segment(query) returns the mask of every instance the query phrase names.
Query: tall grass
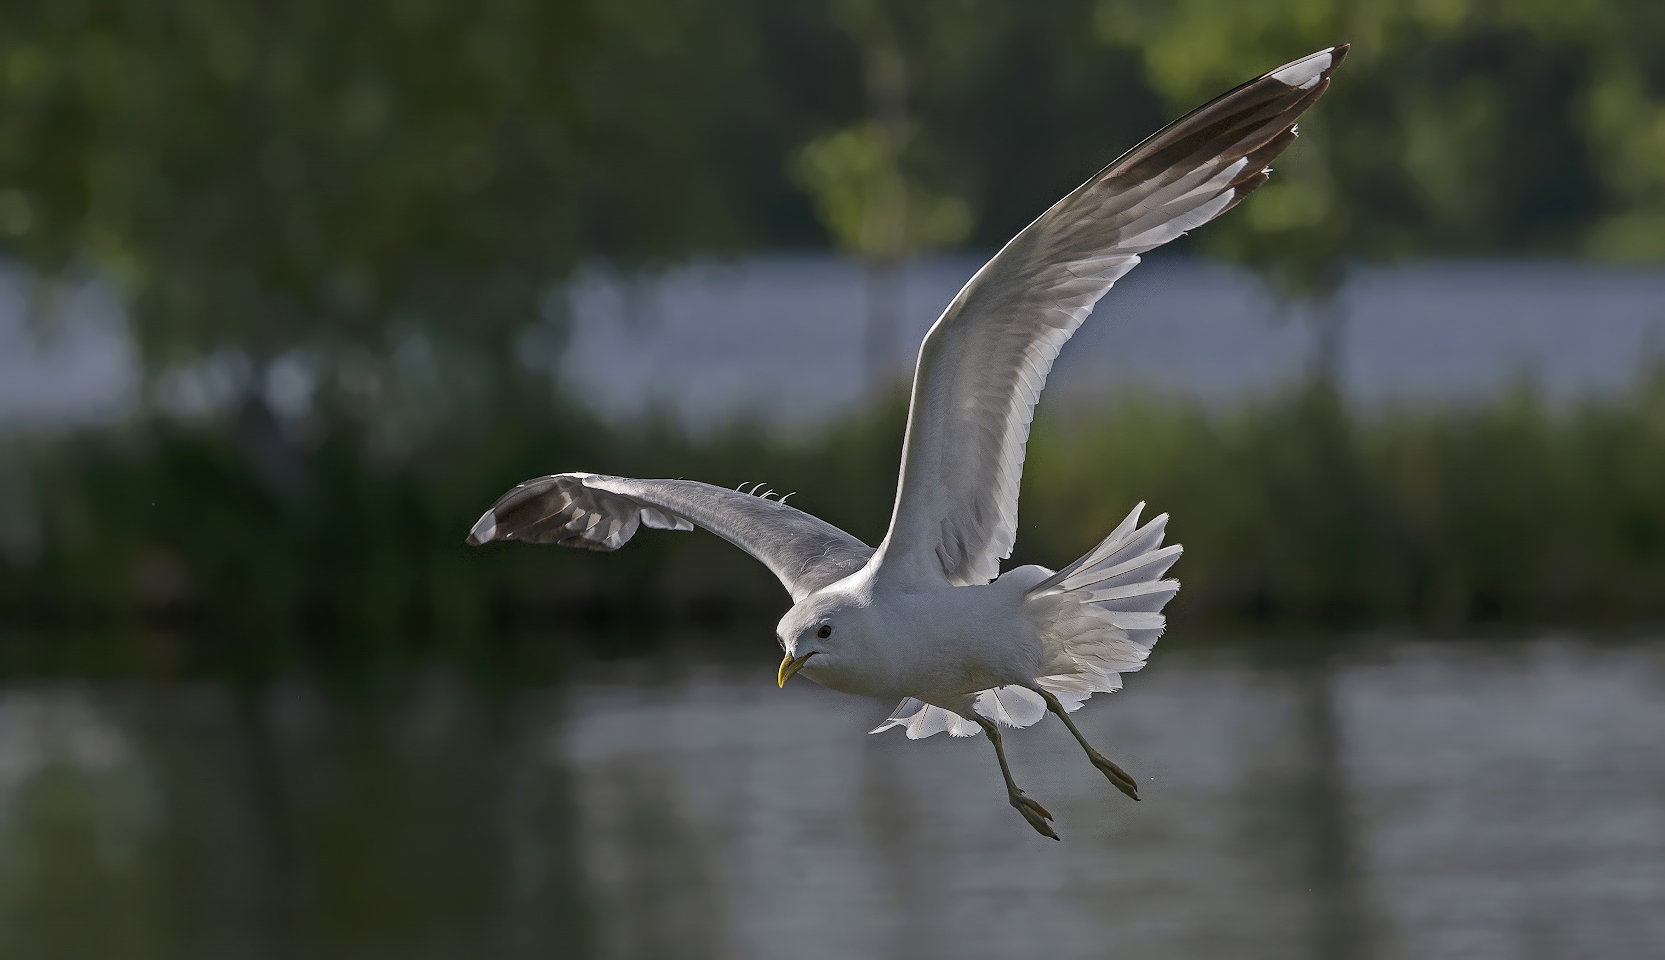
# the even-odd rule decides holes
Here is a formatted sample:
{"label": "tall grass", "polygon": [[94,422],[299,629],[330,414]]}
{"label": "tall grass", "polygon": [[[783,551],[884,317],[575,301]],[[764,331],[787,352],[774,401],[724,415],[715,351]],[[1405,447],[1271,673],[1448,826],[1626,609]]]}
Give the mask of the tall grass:
{"label": "tall grass", "polygon": [[1332,392],[1319,388],[1224,418],[1151,405],[1123,408],[1092,424],[1048,424],[1037,430],[1028,473],[1023,536],[1037,559],[1070,557],[1139,498],[1173,514],[1172,534],[1188,548],[1177,573],[1187,584],[1173,608],[1177,621],[1346,627],[1399,626],[1450,632],[1487,624],[1620,626],[1665,616],[1665,377],[1656,377],[1634,398],[1559,411],[1546,409],[1526,392],[1483,408],[1351,417]]}
{"label": "tall grass", "polygon": [[[531,476],[568,469],[698,478],[725,485],[760,479],[871,543],[882,535],[892,498],[903,411],[894,404],[795,443],[746,426],[697,440],[657,424],[619,432],[567,410],[503,417],[442,432],[397,464],[370,458],[353,432],[341,429],[307,455],[304,493],[277,494],[225,431],[150,423],[8,452],[27,466],[39,548],[0,569],[0,671],[264,674],[299,662],[334,667],[440,656],[500,672],[547,671],[572,651],[627,654],[672,625],[750,637],[787,602],[766,571],[712,536],[648,532],[611,557],[517,544],[470,550],[461,541],[472,520],[505,487]],[[1173,514],[1172,535],[1188,549],[1175,572],[1187,585],[1170,609],[1176,631],[1405,628],[1453,633],[1492,624],[1614,627],[1665,619],[1665,374],[1623,399],[1550,410],[1523,392],[1478,409],[1353,415],[1332,392],[1316,387],[1223,415],[1184,405],[1127,401],[1097,413],[1042,418],[1033,431],[1015,562],[1064,563],[1086,550],[1140,500]]]}

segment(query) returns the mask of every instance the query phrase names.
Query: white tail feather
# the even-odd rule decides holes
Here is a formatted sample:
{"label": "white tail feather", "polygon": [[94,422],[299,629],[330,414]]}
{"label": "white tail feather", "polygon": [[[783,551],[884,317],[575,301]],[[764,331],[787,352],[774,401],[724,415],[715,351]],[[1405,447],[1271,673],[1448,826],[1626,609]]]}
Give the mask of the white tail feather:
{"label": "white tail feather", "polygon": [[1180,588],[1179,581],[1162,578],[1184,550],[1180,545],[1162,546],[1168,516],[1164,514],[1139,527],[1143,503],[1137,505],[1109,537],[1081,558],[1028,590],[1024,603],[1043,645],[1043,674],[1036,684],[1060,697],[1072,711],[1094,692],[1112,692],[1121,687],[1120,674],[1141,669],[1150,650],[1166,628],[1161,610]]}

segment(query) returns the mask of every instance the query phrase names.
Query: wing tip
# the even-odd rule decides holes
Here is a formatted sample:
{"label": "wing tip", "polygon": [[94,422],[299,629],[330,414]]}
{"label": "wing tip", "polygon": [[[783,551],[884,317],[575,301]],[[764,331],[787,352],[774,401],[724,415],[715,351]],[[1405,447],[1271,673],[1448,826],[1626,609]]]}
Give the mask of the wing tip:
{"label": "wing tip", "polygon": [[1297,90],[1307,90],[1328,78],[1346,57],[1351,44],[1343,43],[1329,47],[1287,64],[1265,75]]}
{"label": "wing tip", "polygon": [[465,544],[471,546],[480,546],[493,540],[496,536],[497,524],[494,510],[487,510],[471,529],[465,540]]}

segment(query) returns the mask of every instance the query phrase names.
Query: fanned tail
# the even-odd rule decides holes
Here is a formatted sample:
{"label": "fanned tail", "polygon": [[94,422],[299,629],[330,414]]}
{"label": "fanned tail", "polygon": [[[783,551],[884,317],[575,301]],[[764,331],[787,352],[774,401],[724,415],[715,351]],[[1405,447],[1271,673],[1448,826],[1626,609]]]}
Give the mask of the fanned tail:
{"label": "fanned tail", "polygon": [[1139,671],[1166,626],[1162,608],[1179,590],[1180,582],[1162,577],[1184,552],[1181,545],[1162,546],[1168,515],[1163,513],[1141,527],[1137,524],[1145,504],[1140,502],[1106,539],[1084,556],[1031,588],[1025,595],[1025,609],[1035,625],[1043,647],[1042,670],[1036,684],[1056,695],[1072,711],[1095,692],[1113,692],[1121,687],[1120,673]]}
{"label": "fanned tail", "polygon": [[[1146,504],[1141,501],[1111,534],[1085,555],[1028,590],[1030,597],[1053,591],[1094,588],[1094,602],[1129,611],[1156,612],[1179,590],[1179,581],[1160,579],[1184,550],[1179,544],[1162,547],[1168,515],[1163,513],[1140,528],[1137,522]],[[1151,607],[1150,602],[1126,602],[1128,597],[1166,594]]]}

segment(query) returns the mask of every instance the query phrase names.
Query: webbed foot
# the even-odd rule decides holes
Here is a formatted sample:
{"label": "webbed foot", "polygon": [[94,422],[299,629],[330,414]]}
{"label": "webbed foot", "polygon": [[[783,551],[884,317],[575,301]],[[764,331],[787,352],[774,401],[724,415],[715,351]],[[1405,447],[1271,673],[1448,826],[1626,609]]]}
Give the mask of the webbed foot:
{"label": "webbed foot", "polygon": [[1093,766],[1106,776],[1110,783],[1127,796],[1136,801],[1140,800],[1136,781],[1120,767],[1097,751],[1084,737],[1071,718],[1068,712],[1053,693],[1035,686],[1031,688],[1045,700],[1049,710],[1059,718],[1084,750]]}
{"label": "webbed foot", "polygon": [[1116,764],[1095,750],[1090,750],[1088,755],[1092,765],[1105,775],[1112,785],[1129,797],[1136,801],[1140,800],[1137,784],[1132,777]]}
{"label": "webbed foot", "polygon": [[1040,803],[1024,795],[1020,789],[1011,794],[1010,803],[1038,833],[1055,840],[1061,840],[1049,822],[1053,816]]}
{"label": "webbed foot", "polygon": [[1043,836],[1056,840],[1061,840],[1049,822],[1053,816],[1038,802],[1025,796],[1023,791],[1014,783],[1004,751],[1002,738],[997,725],[991,720],[976,713],[969,716],[983,728],[996,752],[1002,775],[1007,788],[1010,805],[1019,812],[1030,825]]}

